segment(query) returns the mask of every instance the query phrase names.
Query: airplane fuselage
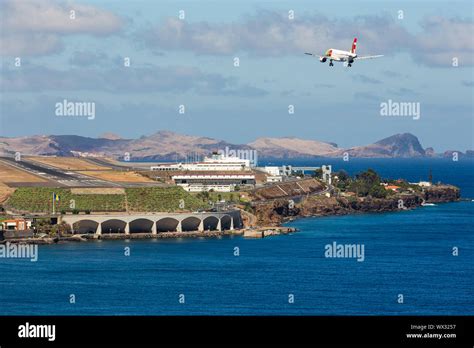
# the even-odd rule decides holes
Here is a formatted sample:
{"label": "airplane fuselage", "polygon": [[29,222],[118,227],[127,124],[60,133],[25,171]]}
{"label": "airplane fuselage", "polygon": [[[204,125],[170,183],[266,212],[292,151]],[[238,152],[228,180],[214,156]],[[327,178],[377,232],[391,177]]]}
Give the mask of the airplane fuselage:
{"label": "airplane fuselage", "polygon": [[[329,60],[329,66],[334,66],[333,61],[348,63],[344,65],[351,67],[353,62],[356,60],[370,59],[382,57],[384,55],[357,56],[356,52],[357,44],[357,38],[354,38],[351,49],[350,51],[340,50],[331,48],[326,51],[323,56],[319,56],[320,62],[324,63]],[[311,53],[306,52],[305,54],[311,56],[318,57],[318,55]]]}
{"label": "airplane fuselage", "polygon": [[357,56],[357,54],[347,51],[335,49],[330,49],[326,51],[325,55],[326,56],[322,58],[326,58],[324,61],[327,59],[335,61],[344,62],[352,62]]}

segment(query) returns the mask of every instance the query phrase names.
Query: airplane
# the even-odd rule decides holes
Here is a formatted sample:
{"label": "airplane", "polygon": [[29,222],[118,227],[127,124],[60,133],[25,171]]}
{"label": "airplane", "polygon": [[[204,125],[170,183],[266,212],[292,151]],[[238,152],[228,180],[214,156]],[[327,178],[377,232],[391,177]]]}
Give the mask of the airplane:
{"label": "airplane", "polygon": [[333,61],[343,62],[347,62],[348,67],[351,67],[353,62],[356,60],[371,59],[382,57],[384,55],[360,56],[356,55],[357,42],[357,38],[354,38],[351,49],[350,51],[346,51],[334,49],[328,49],[323,56],[321,56],[311,53],[305,53],[306,55],[310,55],[315,57],[319,57],[320,62],[324,63],[329,59],[329,66],[334,66]]}

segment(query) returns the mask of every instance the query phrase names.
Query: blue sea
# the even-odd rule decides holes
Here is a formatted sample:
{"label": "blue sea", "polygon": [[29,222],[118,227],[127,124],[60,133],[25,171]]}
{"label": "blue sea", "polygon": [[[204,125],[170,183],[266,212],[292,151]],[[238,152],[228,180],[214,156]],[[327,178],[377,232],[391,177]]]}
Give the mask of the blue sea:
{"label": "blue sea", "polygon": [[[474,161],[461,159],[457,162],[441,159],[402,160],[384,159],[360,159],[347,162],[340,160],[302,161],[292,164],[303,165],[333,164],[333,170],[344,169],[353,174],[371,167],[384,177],[408,179],[412,181],[427,180],[431,168],[434,180],[459,186],[466,201],[419,208],[415,210],[391,213],[301,219],[287,224],[300,229],[297,233],[254,240],[237,237],[198,239],[128,241],[103,241],[45,246],[39,246],[39,261],[0,259],[0,315],[347,315],[474,315],[474,201]],[[328,258],[324,257],[325,245],[333,243],[364,244],[365,258],[363,262],[348,258]],[[453,247],[458,247],[459,256],[453,256]],[[126,247],[130,247],[130,256],[123,255]],[[76,300],[71,304],[71,294]]]}

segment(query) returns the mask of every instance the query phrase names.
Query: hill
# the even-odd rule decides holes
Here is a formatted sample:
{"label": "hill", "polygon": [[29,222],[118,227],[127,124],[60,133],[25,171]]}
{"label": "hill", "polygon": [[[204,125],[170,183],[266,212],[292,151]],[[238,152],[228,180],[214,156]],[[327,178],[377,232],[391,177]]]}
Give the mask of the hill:
{"label": "hill", "polygon": [[391,157],[404,158],[419,157],[423,157],[427,155],[426,151],[422,147],[417,137],[409,133],[405,133],[401,134],[398,134],[388,137],[369,145],[354,147],[338,152],[342,155],[343,152],[347,152],[351,157],[372,157],[376,158]]}
{"label": "hill", "polygon": [[[160,161],[183,161],[191,154],[201,157],[215,151],[224,151],[228,148],[235,150],[256,150],[259,158],[273,159],[323,157],[342,157],[346,152],[353,157],[362,157],[373,158],[377,157],[388,158],[435,157],[444,155],[435,153],[432,148],[424,149],[415,135],[407,133],[393,135],[368,145],[351,147],[346,149],[338,148],[335,143],[292,137],[283,137],[279,138],[265,137],[259,138],[249,144],[233,144],[226,141],[207,137],[185,135],[167,131],[160,131],[153,134],[135,139],[125,139],[108,133],[104,138],[95,138],[73,135],[42,135],[12,138],[0,137],[0,155],[6,155],[13,156],[17,151],[24,155],[54,155],[58,156],[91,155],[122,159],[129,153],[131,160]],[[472,151],[467,150],[465,156],[472,156]]]}
{"label": "hill", "polygon": [[330,156],[338,151],[337,145],[319,141],[301,139],[293,137],[271,138],[264,137],[256,139],[254,142],[247,144],[252,148],[257,150],[260,158],[287,158],[313,156]]}

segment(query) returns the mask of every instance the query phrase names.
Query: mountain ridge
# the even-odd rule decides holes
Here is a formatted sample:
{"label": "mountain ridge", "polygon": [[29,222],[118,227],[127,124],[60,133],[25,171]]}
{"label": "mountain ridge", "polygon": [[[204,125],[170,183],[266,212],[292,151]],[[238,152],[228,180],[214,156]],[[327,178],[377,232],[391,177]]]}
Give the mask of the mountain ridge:
{"label": "mountain ridge", "polygon": [[[237,150],[256,150],[259,158],[267,158],[271,159],[325,157],[333,158],[347,155],[352,157],[371,158],[410,158],[444,156],[451,156],[454,150],[450,150],[437,155],[431,147],[424,149],[416,136],[410,133],[399,133],[382,139],[370,144],[345,148],[339,148],[336,143],[293,137],[260,137],[247,144],[234,144],[223,140],[207,137],[182,134],[164,130],[160,130],[152,134],[134,139],[127,139],[108,132],[102,137],[96,138],[74,135],[39,135],[19,137],[0,137],[0,155],[10,155],[19,152],[25,155],[54,155],[58,156],[91,155],[111,157],[120,159],[128,153],[133,160],[178,160],[186,158],[191,154],[202,156],[207,155],[213,151],[226,151],[226,148]],[[458,150],[460,156],[472,156],[473,150],[467,150],[465,154]]]}

